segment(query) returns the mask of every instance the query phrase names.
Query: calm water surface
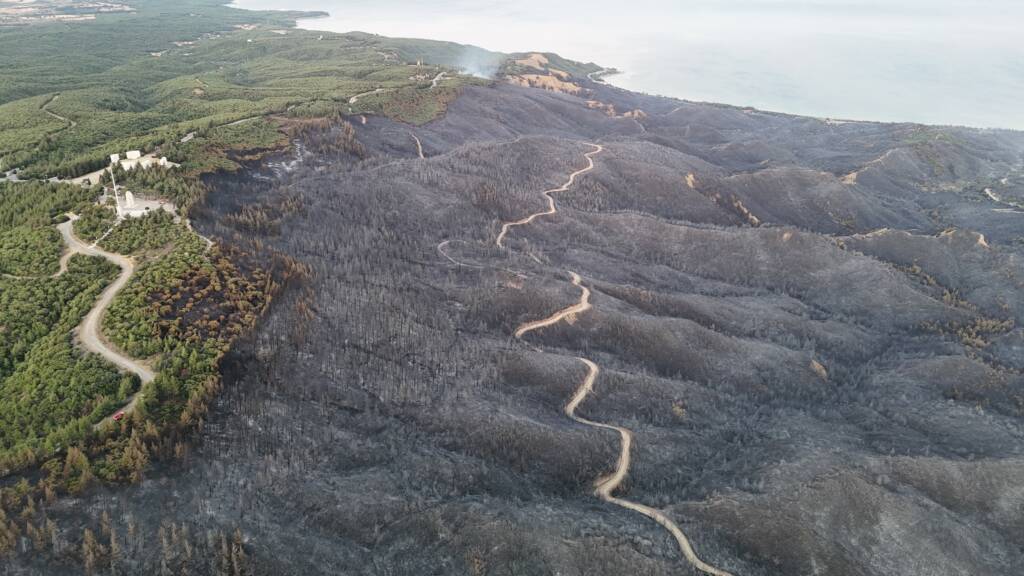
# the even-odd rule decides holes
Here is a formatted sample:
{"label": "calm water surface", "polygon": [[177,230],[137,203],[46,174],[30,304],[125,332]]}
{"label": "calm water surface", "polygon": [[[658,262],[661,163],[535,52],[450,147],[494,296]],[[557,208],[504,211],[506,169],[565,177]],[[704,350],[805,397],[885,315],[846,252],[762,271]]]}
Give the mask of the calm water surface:
{"label": "calm water surface", "polygon": [[826,117],[1024,129],[1024,1],[1016,0],[566,0],[524,0],[503,3],[492,0],[236,0],[236,6],[255,9],[323,10],[332,14],[330,18],[301,21],[304,28],[342,32],[357,30],[385,35],[450,40],[505,52],[543,50],[625,71],[609,80],[616,85],[643,92]]}

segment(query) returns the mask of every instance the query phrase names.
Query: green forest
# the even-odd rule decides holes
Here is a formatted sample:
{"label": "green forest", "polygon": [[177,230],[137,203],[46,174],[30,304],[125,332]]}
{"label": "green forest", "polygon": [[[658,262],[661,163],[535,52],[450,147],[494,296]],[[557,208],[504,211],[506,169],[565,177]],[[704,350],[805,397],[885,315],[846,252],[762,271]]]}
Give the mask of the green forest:
{"label": "green forest", "polygon": [[83,240],[87,242],[93,242],[97,240],[106,233],[114,224],[116,217],[115,212],[112,207],[104,205],[88,204],[81,207],[76,213],[79,217],[73,224],[73,228],[76,235]]}
{"label": "green forest", "polygon": [[33,182],[15,183],[0,182],[0,273],[6,276],[27,277],[47,276],[57,272],[60,256],[63,250],[59,234],[52,225],[68,211],[85,209],[96,195],[97,191],[75,186]]}
{"label": "green forest", "polygon": [[[157,150],[192,173],[233,167],[232,150],[245,157],[255,151],[287,145],[268,117],[304,117],[345,113],[382,113],[416,124],[438,116],[459,86],[480,81],[451,72],[438,90],[430,90],[430,80],[440,68],[414,64],[421,57],[435,55],[434,62],[454,62],[458,54],[443,43],[390,40],[366,34],[321,34],[291,28],[293,13],[239,11],[210,0],[192,0],[170,3],[153,0],[137,0],[134,13],[108,14],[94,21],[65,26],[36,26],[0,31],[0,144],[0,166],[20,168],[22,178],[76,177],[105,167],[111,154],[135,148],[147,153]],[[351,96],[379,89],[380,93],[350,106]],[[66,46],[82,47],[68,52]]]}
{"label": "green forest", "polygon": [[59,277],[25,281],[0,278],[0,470],[30,465],[56,451],[59,447],[83,440],[96,420],[105,415],[137,385],[131,378],[119,375],[116,370],[97,357],[82,354],[74,349],[71,332],[90,308],[101,290],[115,276],[115,267],[103,260],[78,255],[71,259],[67,272]]}
{"label": "green forest", "polygon": [[[364,34],[322,34],[293,29],[296,13],[241,11],[216,0],[133,0],[134,12],[101,14],[93,21],[0,28],[0,178],[0,280],[0,474],[18,488],[0,488],[0,553],[11,542],[3,503],[17,502],[31,509],[34,499],[84,491],[94,482],[128,482],[140,479],[152,460],[180,456],[190,435],[202,425],[208,405],[219,391],[221,362],[234,340],[252,328],[284,282],[307,273],[302,266],[285,257],[258,260],[201,238],[186,225],[191,208],[212,192],[201,176],[235,170],[269,152],[283,150],[306,125],[326,132],[346,126],[343,117],[375,113],[416,125],[438,117],[464,86],[485,82],[454,72],[461,51],[449,43],[390,39]],[[111,346],[153,368],[155,378],[146,384],[78,346],[76,331],[103,291],[118,275],[118,267],[102,258],[75,254],[61,267],[66,247],[57,226],[71,215],[77,216],[71,231],[83,242],[133,259],[135,271],[101,317],[102,336]],[[97,203],[115,179],[119,189],[170,202],[177,212],[155,211],[142,218],[118,220],[111,202]],[[66,180],[109,168],[109,156],[131,150],[168,158],[172,166],[103,173],[97,186],[77,185]],[[125,417],[114,423],[110,416],[129,405]],[[443,70],[447,78],[434,88],[430,81]],[[16,169],[17,181],[6,181],[5,172]]]}
{"label": "green forest", "polygon": [[175,217],[167,211],[159,210],[150,213],[143,217],[128,219],[120,224],[105,238],[100,243],[100,247],[106,250],[121,254],[133,254],[146,250],[155,250],[173,245],[184,240],[191,235],[183,226],[175,223]]}
{"label": "green forest", "polygon": [[[265,308],[277,286],[269,274],[251,263],[244,272],[237,263],[245,262],[244,254],[225,254],[189,229],[174,215],[161,209],[139,218],[117,221],[111,208],[92,202],[99,190],[61,184],[28,182],[0,184],[0,238],[40,238],[31,249],[13,242],[4,245],[4,269],[40,272],[38,276],[13,276],[6,272],[0,281],[0,469],[9,472],[66,458],[63,470],[81,469],[79,474],[63,475],[50,489],[73,492],[86,488],[89,479],[126,481],[138,478],[149,461],[149,451],[141,437],[156,445],[166,438],[183,435],[201,419],[207,404],[219,388],[219,363],[234,339],[252,327]],[[73,233],[89,242],[102,237],[99,246],[106,251],[133,256],[138,268],[103,316],[102,329],[107,339],[127,356],[147,360],[158,372],[156,380],[145,387],[139,408],[119,425],[93,428],[124,404],[141,387],[137,376],[123,374],[98,356],[81,352],[75,342],[75,331],[105,286],[117,275],[117,267],[100,257],[72,256],[65,272],[58,269],[64,242],[54,226],[67,220],[67,213],[77,214]],[[141,187],[158,172],[132,174]]]}

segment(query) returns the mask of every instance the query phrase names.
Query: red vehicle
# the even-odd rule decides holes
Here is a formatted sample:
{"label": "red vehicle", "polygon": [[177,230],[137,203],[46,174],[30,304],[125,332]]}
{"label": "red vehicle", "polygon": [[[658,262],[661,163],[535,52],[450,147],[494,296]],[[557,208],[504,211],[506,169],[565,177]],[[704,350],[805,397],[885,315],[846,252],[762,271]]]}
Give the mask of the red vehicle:
{"label": "red vehicle", "polygon": [[120,421],[124,418],[125,414],[123,411],[118,411],[118,412],[114,414],[112,418],[114,422],[118,422]]}

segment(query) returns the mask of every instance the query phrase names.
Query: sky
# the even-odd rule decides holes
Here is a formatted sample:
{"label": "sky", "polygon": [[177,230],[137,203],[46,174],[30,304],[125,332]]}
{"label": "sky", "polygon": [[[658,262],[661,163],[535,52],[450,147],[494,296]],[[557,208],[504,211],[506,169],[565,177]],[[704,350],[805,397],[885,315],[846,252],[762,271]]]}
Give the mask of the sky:
{"label": "sky", "polygon": [[561,0],[520,0],[512,3],[489,0],[235,0],[243,8],[319,10],[331,13],[331,18],[302,21],[302,27],[340,32],[356,30],[386,35],[451,40],[505,52],[546,51],[623,70],[609,81],[624,88],[693,100],[753,106],[769,110],[824,117],[1024,129],[1024,42],[1019,28],[1024,24],[1024,0]]}

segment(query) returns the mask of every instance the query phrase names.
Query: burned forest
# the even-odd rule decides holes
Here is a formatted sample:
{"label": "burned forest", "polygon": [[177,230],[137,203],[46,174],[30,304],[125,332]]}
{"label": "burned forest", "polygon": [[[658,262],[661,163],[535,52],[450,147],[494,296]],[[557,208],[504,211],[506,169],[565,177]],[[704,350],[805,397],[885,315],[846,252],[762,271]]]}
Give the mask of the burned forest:
{"label": "burned forest", "polygon": [[442,117],[417,126],[374,115],[339,115],[290,127],[288,150],[204,179],[208,191],[191,212],[196,231],[240,255],[239,267],[284,275],[265,316],[227,353],[222,389],[192,437],[130,485],[101,487],[48,504],[36,533],[10,536],[22,552],[7,559],[6,574],[90,574],[603,575],[1015,575],[1024,564],[1024,327],[1024,211],[1010,202],[1024,198],[1024,134],[1004,131],[824,120],[634,94],[584,77],[579,95],[499,82],[462,87]]}

